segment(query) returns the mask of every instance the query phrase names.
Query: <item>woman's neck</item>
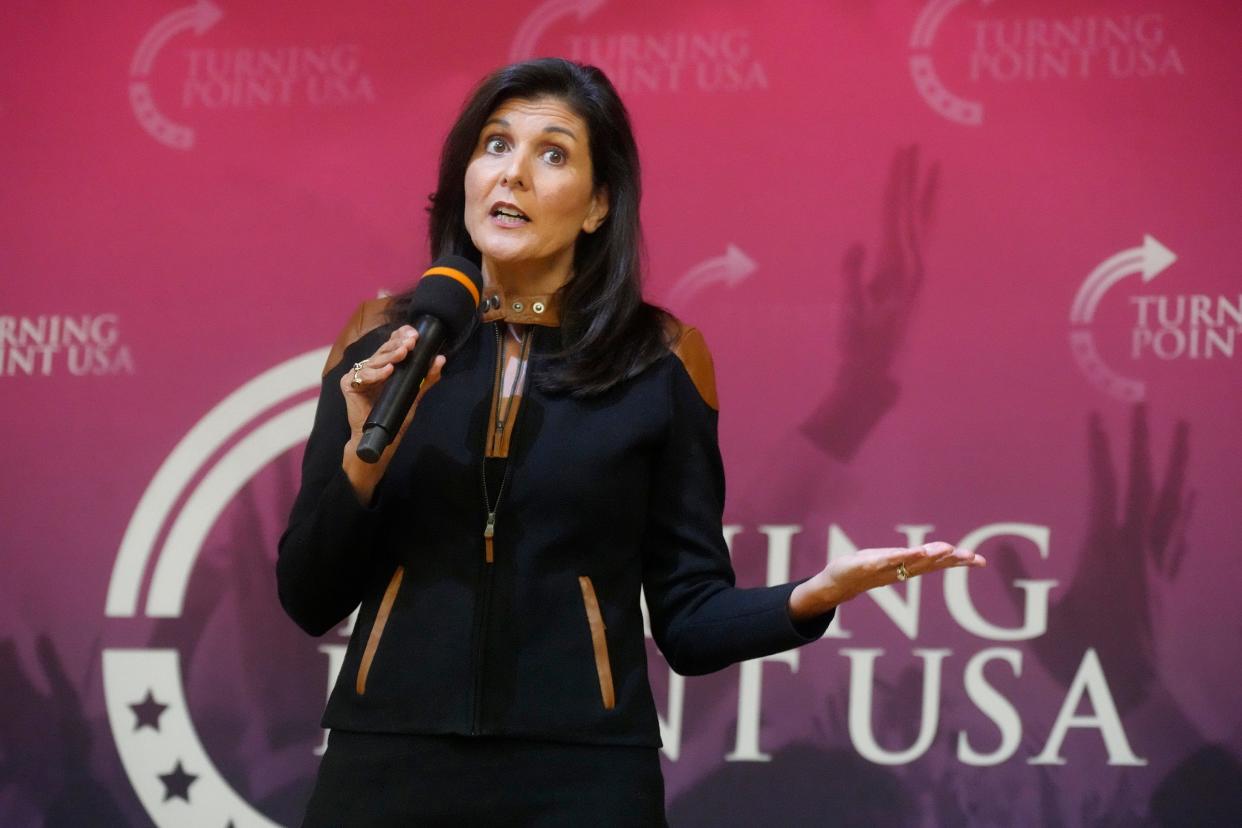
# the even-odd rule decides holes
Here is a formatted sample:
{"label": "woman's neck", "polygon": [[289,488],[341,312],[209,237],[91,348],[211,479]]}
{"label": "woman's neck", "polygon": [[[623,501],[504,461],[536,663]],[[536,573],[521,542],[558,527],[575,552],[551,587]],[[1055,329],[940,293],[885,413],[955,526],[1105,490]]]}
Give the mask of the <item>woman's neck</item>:
{"label": "woman's neck", "polygon": [[482,271],[486,284],[498,284],[507,295],[534,296],[553,294],[569,281],[572,274],[571,261],[559,262],[535,261],[509,262],[497,262],[484,256],[482,263]]}

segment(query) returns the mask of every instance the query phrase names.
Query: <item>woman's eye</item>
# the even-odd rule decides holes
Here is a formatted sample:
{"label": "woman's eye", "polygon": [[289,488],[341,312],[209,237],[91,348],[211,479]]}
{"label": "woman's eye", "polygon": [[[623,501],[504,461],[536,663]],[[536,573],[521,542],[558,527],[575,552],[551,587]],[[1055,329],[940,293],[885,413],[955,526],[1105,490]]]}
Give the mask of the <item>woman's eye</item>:
{"label": "woman's eye", "polygon": [[496,137],[492,137],[487,140],[485,146],[487,152],[494,153],[498,153],[503,152],[506,148],[505,142],[502,138]]}
{"label": "woman's eye", "polygon": [[554,165],[559,165],[564,163],[566,159],[564,152],[558,148],[553,147],[545,150],[544,155],[545,160]]}

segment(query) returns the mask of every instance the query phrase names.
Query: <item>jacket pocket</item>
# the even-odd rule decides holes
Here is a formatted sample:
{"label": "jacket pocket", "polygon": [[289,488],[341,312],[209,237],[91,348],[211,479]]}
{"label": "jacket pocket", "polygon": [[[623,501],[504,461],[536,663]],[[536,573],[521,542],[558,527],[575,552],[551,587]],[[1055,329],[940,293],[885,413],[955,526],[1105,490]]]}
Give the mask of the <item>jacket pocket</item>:
{"label": "jacket pocket", "polygon": [[592,581],[588,576],[580,576],[579,581],[590,631],[603,707],[608,710],[615,708],[615,694],[605,632],[606,629]]}
{"label": "jacket pocket", "polygon": [[360,662],[356,679],[356,692],[360,695],[365,695],[367,680],[375,655],[402,581],[404,570],[403,566],[397,566],[382,598]]}

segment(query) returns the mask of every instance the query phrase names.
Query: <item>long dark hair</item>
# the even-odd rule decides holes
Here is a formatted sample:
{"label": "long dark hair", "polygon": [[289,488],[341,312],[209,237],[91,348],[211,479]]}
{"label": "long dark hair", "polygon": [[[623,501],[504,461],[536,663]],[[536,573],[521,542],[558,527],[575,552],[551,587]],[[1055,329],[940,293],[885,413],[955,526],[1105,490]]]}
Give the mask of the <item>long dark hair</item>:
{"label": "long dark hair", "polygon": [[[485,77],[467,100],[445,140],[441,154],[436,192],[430,196],[429,245],[432,259],[455,253],[481,264],[481,256],[469,236],[464,221],[464,177],[486,119],[507,99],[555,98],[567,106],[587,124],[595,187],[608,187],[609,209],[603,224],[593,233],[581,233],[575,244],[572,279],[560,289],[561,348],[541,363],[535,378],[542,390],[583,396],[601,393],[640,372],[665,353],[667,313],[642,301],[641,284],[643,250],[639,211],[641,189],[638,153],[627,112],[613,85],[600,69],[557,58],[543,58],[506,66]],[[390,311],[392,320],[402,319],[411,290],[395,299]]]}

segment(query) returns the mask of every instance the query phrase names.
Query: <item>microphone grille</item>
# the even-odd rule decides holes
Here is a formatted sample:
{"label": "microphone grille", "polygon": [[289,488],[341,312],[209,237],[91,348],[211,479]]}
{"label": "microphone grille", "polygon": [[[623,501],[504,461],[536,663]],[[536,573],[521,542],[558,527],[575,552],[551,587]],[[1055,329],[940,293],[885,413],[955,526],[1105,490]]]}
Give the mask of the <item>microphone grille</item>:
{"label": "microphone grille", "polygon": [[408,317],[412,322],[417,316],[428,315],[436,317],[449,329],[450,338],[455,339],[466,330],[476,316],[481,297],[483,282],[479,267],[467,259],[455,255],[438,258],[423,274],[413,292],[408,310]]}

